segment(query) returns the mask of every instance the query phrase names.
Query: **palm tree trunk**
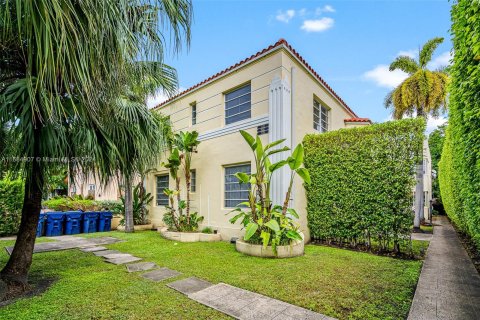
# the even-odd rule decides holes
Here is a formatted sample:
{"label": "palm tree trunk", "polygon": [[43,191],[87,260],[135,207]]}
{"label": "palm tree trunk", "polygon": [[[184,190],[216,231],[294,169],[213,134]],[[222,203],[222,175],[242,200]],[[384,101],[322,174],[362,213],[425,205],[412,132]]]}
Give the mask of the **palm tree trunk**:
{"label": "palm tree trunk", "polygon": [[133,211],[132,186],[131,181],[130,179],[126,177],[125,180],[125,212],[125,232],[129,233],[130,232],[134,232],[134,226]]}
{"label": "palm tree trunk", "polygon": [[13,251],[7,263],[0,273],[0,279],[6,283],[9,291],[18,294],[24,292],[29,289],[28,280],[28,273],[32,262],[32,258],[36,235],[37,226],[39,221],[39,216],[41,209],[42,193],[44,186],[44,178],[41,163],[35,160],[39,154],[40,129],[36,128],[34,132],[34,158],[31,170],[27,174],[24,190],[25,190],[22,211],[21,221]]}

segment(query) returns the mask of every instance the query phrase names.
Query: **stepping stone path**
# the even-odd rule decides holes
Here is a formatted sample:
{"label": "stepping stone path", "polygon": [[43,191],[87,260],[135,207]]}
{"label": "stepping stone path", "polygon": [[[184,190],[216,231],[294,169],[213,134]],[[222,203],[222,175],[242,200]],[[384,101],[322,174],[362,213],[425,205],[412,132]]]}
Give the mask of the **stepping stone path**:
{"label": "stepping stone path", "polygon": [[[171,288],[184,294],[191,299],[238,319],[245,320],[251,319],[274,320],[295,320],[299,319],[310,320],[336,320],[324,315],[249,291],[222,283],[214,285],[204,280],[195,277],[191,277],[166,284]],[[158,269],[141,274],[143,278],[158,282],[181,275],[180,272],[164,267],[159,269],[157,264],[150,262],[128,263],[139,261],[143,259],[115,250],[110,250],[100,245],[116,243],[122,240],[111,237],[85,238],[73,236],[50,237],[59,241],[37,244],[34,248],[34,253],[77,248],[84,252],[90,252],[99,257],[104,257],[105,261],[114,264],[126,264],[127,272],[137,272]],[[10,255],[14,247],[6,247],[7,251]]]}
{"label": "stepping stone path", "polygon": [[[60,236],[58,237],[49,237],[47,238],[57,240],[59,241],[35,244],[34,248],[33,253],[37,253],[53,251],[66,250],[70,249],[79,248],[91,247],[99,245],[111,244],[121,242],[119,239],[112,237],[84,238],[75,236]],[[13,250],[13,246],[5,248],[9,255]]]}
{"label": "stepping stone path", "polygon": [[167,284],[167,286],[184,294],[187,295],[200,291],[207,288],[211,286],[213,286],[213,284],[207,281],[195,277],[191,277],[189,278],[180,280]]}
{"label": "stepping stone path", "polygon": [[251,319],[273,320],[288,319],[295,320],[299,319],[312,320],[333,320],[333,318],[281,301],[223,283],[219,283],[188,295],[188,297],[198,302],[238,319],[246,320]]}
{"label": "stepping stone path", "polygon": [[140,263],[130,264],[126,265],[127,271],[130,272],[134,272],[145,271],[158,268],[158,266],[156,263],[150,262],[138,262]]}
{"label": "stepping stone path", "polygon": [[127,256],[121,257],[109,259],[105,259],[105,261],[116,265],[129,263],[139,261],[143,259],[133,256],[129,255]]}
{"label": "stepping stone path", "polygon": [[107,248],[102,246],[93,246],[95,247],[89,247],[81,248],[79,249],[83,252],[93,252],[107,250]]}
{"label": "stepping stone path", "polygon": [[115,250],[105,250],[101,251],[98,251],[94,252],[93,251],[94,255],[102,257],[113,254],[119,254],[122,252]]}
{"label": "stepping stone path", "polygon": [[180,275],[182,273],[170,269],[165,267],[160,269],[148,272],[141,275],[144,278],[157,282]]}

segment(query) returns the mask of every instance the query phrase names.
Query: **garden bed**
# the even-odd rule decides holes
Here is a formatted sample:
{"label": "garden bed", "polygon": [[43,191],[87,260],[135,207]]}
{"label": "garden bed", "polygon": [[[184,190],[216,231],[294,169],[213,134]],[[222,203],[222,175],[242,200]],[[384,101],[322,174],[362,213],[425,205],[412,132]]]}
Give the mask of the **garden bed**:
{"label": "garden bed", "polygon": [[181,232],[169,231],[167,227],[159,227],[158,231],[164,238],[180,242],[208,242],[221,241],[222,239],[220,234],[210,234],[198,232]]}
{"label": "garden bed", "polygon": [[[293,241],[290,245],[281,246],[277,246],[277,254],[275,254],[271,246],[265,248],[260,244],[254,244],[246,242],[242,240],[238,239],[236,242],[236,250],[244,254],[252,256],[268,258],[288,258],[300,256],[304,255],[304,241],[297,240]],[[303,233],[301,233],[302,238],[304,239]]]}

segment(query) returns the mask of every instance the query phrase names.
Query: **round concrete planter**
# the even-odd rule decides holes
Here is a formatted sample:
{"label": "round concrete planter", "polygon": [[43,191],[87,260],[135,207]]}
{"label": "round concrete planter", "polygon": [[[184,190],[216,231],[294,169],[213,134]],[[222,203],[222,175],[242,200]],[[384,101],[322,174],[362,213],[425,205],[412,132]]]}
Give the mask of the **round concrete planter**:
{"label": "round concrete planter", "polygon": [[[264,249],[263,245],[253,244],[248,243],[242,240],[238,239],[236,242],[236,250],[244,254],[252,256],[270,258],[287,258],[301,256],[304,254],[304,241],[297,240],[293,241],[290,245],[284,246],[277,246],[277,255],[275,255],[273,251],[271,245]],[[304,239],[303,233],[301,233],[302,238]]]}
{"label": "round concrete planter", "polygon": [[164,238],[180,242],[208,242],[221,241],[221,234],[209,234],[198,232],[180,232],[168,231],[168,227],[162,227],[157,230]]}
{"label": "round concrete planter", "polygon": [[[135,225],[134,227],[134,231],[141,231],[152,230],[153,226],[153,224],[148,224],[144,225]],[[123,225],[118,225],[117,228],[118,231],[125,231],[125,226]]]}

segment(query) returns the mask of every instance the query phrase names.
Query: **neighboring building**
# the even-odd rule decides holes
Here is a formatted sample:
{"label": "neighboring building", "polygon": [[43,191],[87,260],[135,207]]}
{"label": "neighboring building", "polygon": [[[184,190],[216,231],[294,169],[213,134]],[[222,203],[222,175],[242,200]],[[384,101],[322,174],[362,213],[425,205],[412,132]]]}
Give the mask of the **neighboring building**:
{"label": "neighboring building", "polygon": [[428,138],[423,141],[423,161],[424,183],[424,218],[426,222],[431,223],[432,221],[432,166],[431,155],[428,142]]}
{"label": "neighboring building", "polygon": [[121,195],[119,186],[116,179],[112,179],[104,186],[93,174],[89,174],[86,178],[83,174],[76,174],[74,181],[75,182],[69,181],[68,188],[68,196],[80,195],[84,197],[90,197],[96,200],[119,200]]}
{"label": "neighboring building", "polygon": [[[367,125],[371,123],[369,119],[358,117],[345,103],[286,41],[282,39],[273,45],[186,90],[154,108],[170,118],[175,131],[198,131],[201,142],[198,149],[198,153],[194,155],[192,165],[194,179],[191,193],[192,209],[205,217],[203,226],[210,226],[219,231],[225,240],[241,234],[241,225],[230,225],[228,213],[239,203],[248,199],[245,187],[238,184],[233,174],[240,171],[249,172],[254,170],[252,153],[238,131],[245,130],[254,135],[259,134],[264,143],[285,138],[285,145],[292,148],[302,141],[306,134],[317,133],[344,128]],[[146,179],[146,190],[155,196],[150,209],[151,219],[155,226],[163,225],[162,218],[168,198],[163,193],[164,188],[174,188],[174,181],[169,177],[167,169],[159,167],[157,171],[149,174]],[[309,237],[306,214],[306,196],[301,182],[298,177],[295,181],[290,205],[299,212],[302,231]],[[286,193],[289,176],[286,169],[275,176],[272,196],[274,203],[281,204]],[[287,156],[288,152],[283,155],[277,153],[275,161]]]}

